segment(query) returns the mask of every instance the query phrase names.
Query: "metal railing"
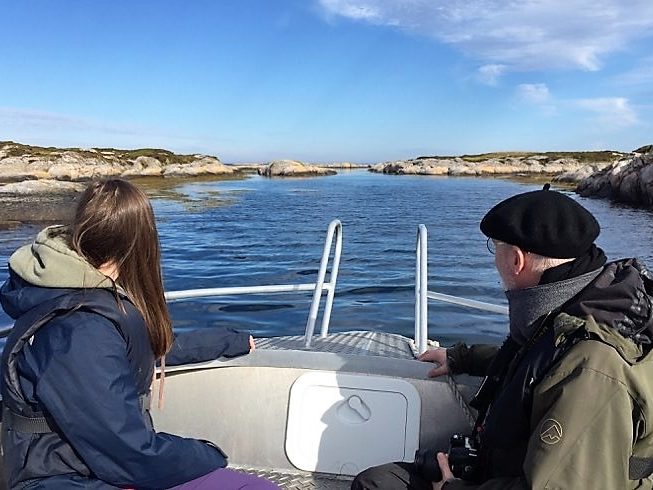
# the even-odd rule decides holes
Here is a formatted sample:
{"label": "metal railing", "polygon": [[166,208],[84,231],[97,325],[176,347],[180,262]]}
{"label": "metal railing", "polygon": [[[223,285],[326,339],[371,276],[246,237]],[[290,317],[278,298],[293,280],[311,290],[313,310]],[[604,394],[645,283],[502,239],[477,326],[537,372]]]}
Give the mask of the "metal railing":
{"label": "metal railing", "polygon": [[[309,349],[313,335],[321,298],[323,291],[327,291],[327,298],[322,316],[321,337],[325,337],[328,331],[342,248],[342,223],[338,220],[333,220],[328,226],[326,238],[316,283],[306,284],[271,285],[213,288],[173,291],[165,293],[166,300],[171,301],[193,298],[248,294],[279,293],[309,291],[314,291],[305,330],[304,339],[305,347]],[[327,267],[333,244],[334,235],[336,240],[329,282],[325,282]]]}
{"label": "metal railing", "polygon": [[[212,288],[184,290],[165,292],[166,301],[173,301],[192,298],[226,296],[231,295],[298,292],[307,291],[314,291],[305,330],[305,346],[309,349],[313,335],[318,314],[319,306],[323,291],[327,291],[327,296],[322,316],[321,337],[325,338],[328,332],[342,248],[342,223],[338,220],[333,220],[329,225],[316,283],[305,284],[271,285]],[[329,281],[325,282],[328,263],[335,235],[336,241]],[[8,336],[13,326],[7,326],[0,329],[0,338]]]}
{"label": "metal railing", "polygon": [[415,343],[419,353],[425,352],[427,348],[428,330],[428,299],[499,314],[508,315],[508,308],[504,306],[473,300],[428,290],[428,270],[427,245],[428,233],[425,225],[419,224],[417,234],[416,255],[415,290]]}

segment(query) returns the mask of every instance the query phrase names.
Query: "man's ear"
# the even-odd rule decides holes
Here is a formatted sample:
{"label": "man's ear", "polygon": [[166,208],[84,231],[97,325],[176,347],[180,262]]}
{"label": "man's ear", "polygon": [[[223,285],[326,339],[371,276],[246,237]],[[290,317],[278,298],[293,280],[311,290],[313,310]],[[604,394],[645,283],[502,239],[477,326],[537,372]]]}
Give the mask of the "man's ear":
{"label": "man's ear", "polygon": [[513,245],[513,262],[512,260],[513,270],[514,274],[517,275],[521,273],[524,269],[526,265],[526,253],[519,248]]}

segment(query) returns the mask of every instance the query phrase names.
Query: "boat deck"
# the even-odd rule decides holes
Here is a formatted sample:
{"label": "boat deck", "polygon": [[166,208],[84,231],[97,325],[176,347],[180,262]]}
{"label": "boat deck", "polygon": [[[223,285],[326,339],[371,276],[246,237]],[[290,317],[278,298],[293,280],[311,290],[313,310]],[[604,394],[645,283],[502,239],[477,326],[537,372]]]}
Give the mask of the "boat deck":
{"label": "boat deck", "polygon": [[[290,336],[263,338],[256,338],[257,350],[261,353],[265,351],[291,350],[296,351],[308,351],[359,356],[379,356],[396,359],[415,359],[417,353],[415,343],[410,339],[400,335],[382,332],[362,331],[331,333],[325,338],[313,337],[310,349],[304,346],[304,336]],[[250,474],[257,475],[275,483],[285,490],[348,490],[354,477],[300,471],[264,470],[257,468],[238,466],[230,466],[230,468]],[[438,344],[434,342],[429,342],[433,347]]]}
{"label": "boat deck", "polygon": [[228,468],[238,471],[264,478],[278,485],[285,490],[349,490],[353,477],[314,473],[300,472],[286,472],[271,470],[263,470],[259,469],[234,466]]}
{"label": "boat deck", "polygon": [[[313,337],[310,349],[304,346],[304,336],[288,336],[264,338],[256,338],[257,349],[266,350],[301,350],[353,355],[372,355],[398,359],[415,359],[417,354],[415,343],[410,339],[404,336],[384,332],[364,331],[351,331],[339,333],[330,333],[327,338]],[[436,342],[430,342],[431,345],[436,346]]]}

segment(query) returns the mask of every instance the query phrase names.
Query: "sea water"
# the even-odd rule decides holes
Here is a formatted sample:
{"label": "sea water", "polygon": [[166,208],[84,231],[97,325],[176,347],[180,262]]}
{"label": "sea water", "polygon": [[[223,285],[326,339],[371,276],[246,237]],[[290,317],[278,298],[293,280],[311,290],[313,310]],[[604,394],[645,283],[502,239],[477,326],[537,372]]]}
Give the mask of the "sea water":
{"label": "sea water", "polygon": [[[330,331],[379,330],[413,336],[414,320],[415,251],[417,226],[424,223],[428,229],[429,290],[505,305],[506,301],[485,240],[477,225],[490,206],[516,193],[539,189],[541,185],[489,178],[410,176],[392,176],[359,171],[340,171],[335,177],[272,179],[252,176],[242,180],[182,182],[151,193],[161,240],[165,290],[255,285],[313,283],[316,279],[328,223],[335,218],[342,222],[345,237],[331,322]],[[303,335],[312,293],[292,293],[238,296],[174,302],[170,307],[176,329],[210,328],[216,326],[231,326],[252,332],[256,336]],[[653,212],[614,204],[604,200],[586,199],[568,193],[596,215],[603,229],[597,243],[611,259],[636,255],[653,266]],[[429,336],[447,344],[457,340],[499,342],[507,335],[506,317],[429,301]],[[17,246],[30,242],[40,226],[26,225],[14,230],[0,232],[0,282],[7,277],[6,259]],[[0,315],[0,326],[11,322],[4,313]]]}

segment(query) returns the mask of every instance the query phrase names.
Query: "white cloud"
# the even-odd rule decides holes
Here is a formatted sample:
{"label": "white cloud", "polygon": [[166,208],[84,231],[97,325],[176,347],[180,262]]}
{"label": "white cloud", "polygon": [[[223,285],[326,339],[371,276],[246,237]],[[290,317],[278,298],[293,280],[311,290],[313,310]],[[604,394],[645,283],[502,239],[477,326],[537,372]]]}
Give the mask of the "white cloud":
{"label": "white cloud", "polygon": [[621,97],[615,97],[611,98],[604,98],[578,99],[573,102],[576,106],[589,112],[594,114],[594,121],[604,127],[618,129],[633,126],[639,122],[637,115],[630,105],[628,99]]}
{"label": "white cloud", "polygon": [[517,88],[517,95],[522,101],[538,105],[542,105],[551,102],[551,95],[546,84],[542,83],[537,83],[535,84],[520,84]]}
{"label": "white cloud", "polygon": [[490,64],[481,66],[478,70],[478,80],[482,83],[487,85],[494,86],[498,84],[498,80],[501,76],[506,70],[506,66],[499,64]]}
{"label": "white cloud", "polygon": [[328,14],[379,25],[395,26],[422,35],[426,35],[454,46],[488,66],[503,65],[512,70],[556,68],[578,68],[591,71],[600,69],[603,57],[624,48],[633,40],[650,36],[653,28],[653,2],[648,0],[518,0],[317,0],[322,10]]}

